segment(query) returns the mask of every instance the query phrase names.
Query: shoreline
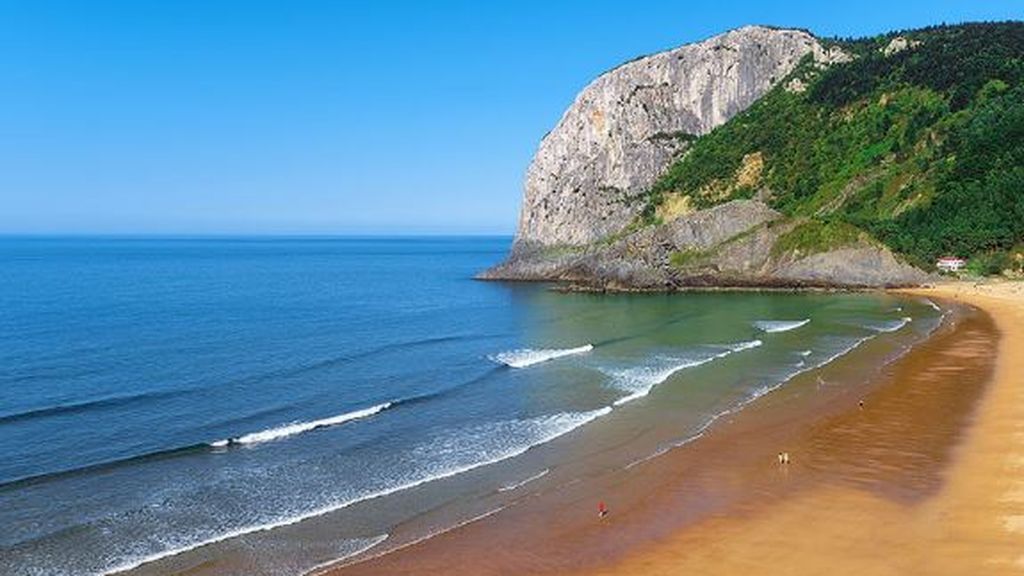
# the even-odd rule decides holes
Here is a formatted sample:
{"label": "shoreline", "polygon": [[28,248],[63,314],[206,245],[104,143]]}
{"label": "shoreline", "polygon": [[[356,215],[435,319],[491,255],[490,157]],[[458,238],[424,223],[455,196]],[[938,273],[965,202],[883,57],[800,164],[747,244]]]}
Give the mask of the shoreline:
{"label": "shoreline", "polygon": [[992,318],[1000,335],[994,372],[952,452],[952,463],[944,470],[938,491],[923,501],[906,504],[847,487],[822,487],[742,515],[730,515],[697,525],[615,563],[589,573],[603,575],[703,573],[726,574],[755,573],[884,575],[917,572],[927,574],[1024,574],[1024,481],[1014,478],[1024,470],[1024,362],[1017,354],[1024,349],[1024,284],[1004,282],[973,284],[960,282],[897,292],[976,306]]}
{"label": "shoreline", "polygon": [[[723,419],[702,440],[592,483],[583,494],[564,488],[508,509],[493,518],[441,535],[413,549],[334,566],[316,573],[344,574],[430,573],[442,570],[468,574],[553,573],[596,573],[619,574],[649,573],[666,543],[699,529],[710,518],[744,517],[763,504],[781,502],[811,490],[834,474],[824,473],[819,463],[801,461],[800,448],[797,464],[782,471],[774,463],[775,449],[825,421],[854,413],[861,394],[876,388],[887,389],[874,380],[864,382],[864,364],[871,361],[870,351],[852,363],[859,368],[860,381],[822,391],[809,375],[788,391],[788,386]],[[951,444],[960,430],[960,424],[949,428],[924,475],[928,481],[905,490],[906,478],[874,478],[877,490],[890,499],[920,500],[935,490]],[[594,523],[589,503],[602,494],[616,494],[610,506],[614,513],[605,521]],[[982,390],[983,381],[959,402],[959,413],[968,414]],[[952,337],[942,328],[912,348],[910,354],[919,354],[916,349],[933,345],[933,340]],[[676,571],[670,558],[666,573]],[[494,542],[500,542],[502,550],[494,550]],[[902,355],[891,364],[903,364]],[[810,463],[812,473],[802,474]],[[845,454],[855,449],[845,445]],[[630,567],[639,561],[642,569]]]}

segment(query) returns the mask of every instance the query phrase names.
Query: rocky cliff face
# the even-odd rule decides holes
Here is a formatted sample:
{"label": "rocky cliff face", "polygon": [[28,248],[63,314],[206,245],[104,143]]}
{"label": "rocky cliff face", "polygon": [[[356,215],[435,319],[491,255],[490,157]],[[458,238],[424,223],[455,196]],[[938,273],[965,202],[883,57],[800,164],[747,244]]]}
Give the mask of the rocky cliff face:
{"label": "rocky cliff face", "polygon": [[796,288],[803,287],[841,287],[860,288],[915,285],[929,280],[924,273],[899,261],[885,248],[863,239],[829,251],[810,253],[777,250],[778,239],[799,225],[758,200],[735,200],[712,208],[679,217],[662,226],[644,228],[611,241],[575,247],[553,247],[528,253],[513,253],[508,261],[483,273],[482,279],[549,280],[569,283],[578,288],[604,290],[676,290],[691,287],[727,286]]}
{"label": "rocky cliff face", "polygon": [[704,41],[634,60],[600,76],[581,92],[553,130],[544,137],[526,175],[525,193],[516,240],[517,253],[552,245],[581,245],[598,240],[627,226],[641,206],[629,199],[647,190],[680,151],[688,137],[705,134],[750,105],[794,69],[802,57],[810,53],[821,62],[838,57],[827,52],[812,35],[802,31],[752,26],[731,31]]}
{"label": "rocky cliff face", "polygon": [[[923,273],[898,261],[888,249],[864,239],[817,254],[778,249],[779,239],[799,225],[758,200],[735,200],[697,213],[682,205],[662,225],[630,228],[645,203],[631,200],[646,192],[693,139],[728,121],[786,78],[808,53],[823,66],[849,58],[836,48],[826,49],[807,32],[753,26],[738,29],[698,43],[632,61],[601,76],[582,91],[554,129],[542,141],[527,173],[524,199],[515,244],[507,261],[479,275],[481,279],[555,280],[591,289],[635,290],[673,290],[691,286],[856,287],[914,285],[928,279]],[[759,158],[751,157],[750,168],[760,170]]]}

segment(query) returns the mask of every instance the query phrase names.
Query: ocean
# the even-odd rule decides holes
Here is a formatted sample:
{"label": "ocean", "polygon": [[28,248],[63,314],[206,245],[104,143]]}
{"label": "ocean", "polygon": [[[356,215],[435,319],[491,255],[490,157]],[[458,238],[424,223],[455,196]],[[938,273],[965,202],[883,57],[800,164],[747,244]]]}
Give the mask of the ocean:
{"label": "ocean", "polygon": [[807,372],[840,363],[849,351],[870,343],[880,357],[895,355],[931,334],[943,314],[930,300],[877,293],[786,293],[582,294],[554,292],[547,285],[478,282],[471,276],[505,257],[511,238],[166,238],[6,237],[0,248],[0,574],[170,573],[216,559],[213,571],[223,574],[297,574],[395,549],[501,510],[527,495],[634,465],[699,438],[714,423]]}

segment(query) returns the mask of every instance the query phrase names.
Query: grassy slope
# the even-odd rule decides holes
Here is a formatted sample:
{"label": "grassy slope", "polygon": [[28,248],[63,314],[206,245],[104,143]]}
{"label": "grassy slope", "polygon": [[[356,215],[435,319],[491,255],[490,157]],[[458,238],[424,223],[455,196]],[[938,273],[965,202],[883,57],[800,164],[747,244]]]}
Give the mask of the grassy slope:
{"label": "grassy slope", "polygon": [[[807,249],[819,238],[829,243],[858,237],[849,227],[863,229],[914,263],[927,267],[939,255],[949,253],[970,256],[1008,249],[1024,241],[1024,23],[995,23],[933,28],[839,43],[857,58],[821,71],[808,59],[792,74],[807,86],[803,93],[786,90],[786,81],[736,118],[696,141],[685,155],[650,190],[643,216],[650,222],[655,219],[658,206],[674,196],[687,195],[695,206],[705,207],[758,192],[767,193],[772,206],[789,215],[813,222],[803,237],[790,239]],[[897,34],[920,44],[886,57],[882,51]],[[751,180],[750,158],[764,164]]]}

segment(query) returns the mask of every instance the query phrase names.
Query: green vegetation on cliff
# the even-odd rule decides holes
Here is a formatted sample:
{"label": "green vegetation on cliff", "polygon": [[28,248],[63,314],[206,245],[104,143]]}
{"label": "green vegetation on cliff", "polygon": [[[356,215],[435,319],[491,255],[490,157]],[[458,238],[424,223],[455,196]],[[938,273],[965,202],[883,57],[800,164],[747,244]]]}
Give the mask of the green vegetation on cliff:
{"label": "green vegetation on cliff", "polygon": [[980,257],[1003,251],[1024,241],[1024,23],[995,23],[937,27],[836,43],[854,58],[824,69],[807,58],[788,79],[740,115],[694,143],[651,189],[643,215],[648,221],[655,219],[658,207],[673,197],[688,196],[693,207],[707,207],[733,199],[758,195],[783,213],[806,220],[775,247],[811,251],[862,238],[862,230],[917,264],[928,268],[936,257],[946,253]]}

